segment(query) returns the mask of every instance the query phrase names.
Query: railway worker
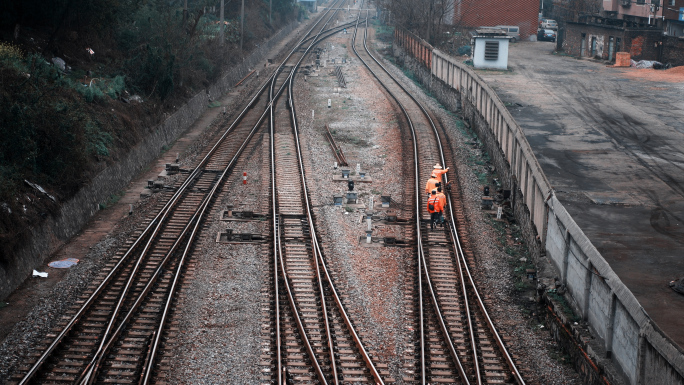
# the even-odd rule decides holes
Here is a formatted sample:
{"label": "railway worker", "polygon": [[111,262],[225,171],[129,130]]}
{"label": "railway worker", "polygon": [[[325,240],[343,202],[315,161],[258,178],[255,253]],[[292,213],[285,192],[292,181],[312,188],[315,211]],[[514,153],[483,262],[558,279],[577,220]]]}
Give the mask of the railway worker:
{"label": "railway worker", "polygon": [[436,164],[433,168],[432,174],[436,176],[436,179],[440,182],[442,186],[444,186],[443,179],[442,175],[448,173],[446,172],[450,169],[447,167],[446,169],[442,169],[442,167],[440,164]]}
{"label": "railway worker", "polygon": [[441,203],[437,194],[437,190],[432,190],[430,198],[428,200],[427,207],[428,211],[431,215],[430,224],[431,222],[431,229],[434,229],[435,225],[440,217],[442,212],[442,208]]}
{"label": "railway worker", "polygon": [[426,186],[425,191],[428,197],[427,198],[429,199],[431,195],[432,190],[436,189],[438,183],[439,185],[440,181],[437,174],[433,172],[430,179],[427,182]]}
{"label": "railway worker", "polygon": [[443,226],[444,222],[445,224],[444,211],[446,210],[447,204],[447,199],[445,195],[442,191],[442,190],[441,186],[436,189],[437,191],[437,197],[439,198],[442,210],[439,220],[439,223]]}

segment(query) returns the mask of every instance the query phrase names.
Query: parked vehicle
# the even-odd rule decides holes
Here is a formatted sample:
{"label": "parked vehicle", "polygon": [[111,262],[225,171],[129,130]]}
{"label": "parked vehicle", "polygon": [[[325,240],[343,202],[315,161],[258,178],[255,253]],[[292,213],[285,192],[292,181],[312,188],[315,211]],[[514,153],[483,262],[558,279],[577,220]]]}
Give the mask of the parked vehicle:
{"label": "parked vehicle", "polygon": [[556,21],[552,19],[542,19],[540,27],[542,29],[547,29],[556,30],[558,29],[558,25]]}
{"label": "parked vehicle", "polygon": [[554,30],[548,29],[540,29],[539,31],[538,29],[537,40],[540,41],[548,41],[555,42],[556,40],[556,33]]}
{"label": "parked vehicle", "polygon": [[520,27],[516,26],[498,25],[494,28],[498,28],[501,29],[505,31],[509,37],[511,37],[510,41],[514,43],[520,40],[519,28]]}
{"label": "parked vehicle", "polygon": [[520,40],[519,30],[519,26],[513,26],[499,25],[494,27],[486,26],[482,26],[477,28],[477,30],[493,30],[502,31],[508,35],[511,42],[516,42]]}

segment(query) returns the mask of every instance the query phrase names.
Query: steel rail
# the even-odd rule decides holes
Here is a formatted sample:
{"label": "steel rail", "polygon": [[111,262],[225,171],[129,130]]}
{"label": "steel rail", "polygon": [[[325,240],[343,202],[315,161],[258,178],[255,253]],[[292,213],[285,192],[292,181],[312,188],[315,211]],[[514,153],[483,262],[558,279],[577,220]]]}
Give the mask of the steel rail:
{"label": "steel rail", "polygon": [[[467,288],[463,279],[462,270],[465,269],[467,277],[474,294],[477,299],[477,305],[487,320],[487,325],[493,335],[502,354],[503,354],[511,373],[519,385],[524,385],[525,382],[512,359],[487,311],[483,301],[480,296],[473,278],[468,266],[457,229],[455,227],[455,220],[453,212],[451,209],[452,205],[449,205],[450,223],[450,230],[455,248],[458,252],[459,260],[459,273],[461,274],[463,289]],[[369,51],[368,53],[380,67],[394,80],[396,84],[410,96],[419,107],[428,120],[429,120],[438,143],[439,153],[442,164],[445,164],[445,159],[443,147],[438,131],[430,115],[422,104],[392,75],[389,72]],[[447,190],[447,197],[451,203],[451,197]],[[445,176],[447,183],[448,181],[447,175],[443,175]],[[476,351],[473,346],[474,352]],[[479,364],[477,369],[479,370]]]}
{"label": "steel rail", "polygon": [[[149,383],[151,370],[155,359],[168,311],[171,306],[171,302],[180,274],[182,265],[192,245],[192,242],[196,236],[203,217],[212,200],[217,192],[220,185],[225,180],[229,173],[236,164],[239,157],[244,151],[247,145],[256,133],[266,117],[266,110],[257,122],[253,127],[250,133],[224,170],[210,193],[209,193],[200,207],[202,211],[195,223],[195,228],[194,228],[182,257],[171,291],[171,295],[169,295],[165,309],[153,343],[153,347],[150,356],[145,372],[145,376],[143,384]],[[273,87],[276,77],[274,76],[269,90],[270,101],[268,111],[272,117],[273,93]],[[278,92],[282,92],[283,86]]]}
{"label": "steel rail", "polygon": [[[153,341],[151,352],[149,356],[148,362],[144,369],[144,379],[142,384],[149,383],[156,355],[166,320],[168,312],[171,306],[173,297],[182,270],[182,266],[189,252],[193,242],[196,236],[203,217],[212,200],[215,196],[219,187],[226,178],[249,143],[258,130],[265,118],[267,110],[272,117],[272,107],[274,99],[273,90],[278,71],[277,70],[270,83],[269,91],[270,101],[268,108],[261,116],[257,123],[253,127],[250,133],[224,170],[214,185],[211,191],[206,197],[198,210],[201,210],[199,217],[194,220],[195,225],[182,257],[169,295],[167,301],[158,329],[155,333],[156,336]],[[297,50],[295,49],[290,54],[283,63]],[[284,87],[282,85],[277,94],[281,93]],[[184,231],[179,238],[183,236],[186,230]],[[189,227],[193,220],[185,228]],[[197,216],[197,211],[194,216]]]}
{"label": "steel rail", "polygon": [[[75,315],[48,347],[20,381],[19,384],[23,385],[29,382],[71,330],[100,295],[105,288],[144,240],[150,237],[150,231],[157,233],[167,215],[176,204],[187,188],[201,172],[203,167],[211,158],[234,128],[254,106],[270,82],[270,77],[264,83],[235,119],[205,156],[198,164],[172,196],[129,248],[96,289],[84,303]],[[319,19],[289,54],[285,60],[288,60],[291,55],[298,50],[302,41],[311,39],[307,37],[320,21]],[[102,338],[102,342],[98,350],[101,350],[106,338]],[[342,25],[335,29],[342,29]],[[138,256],[141,260],[144,255]],[[274,73],[271,77],[278,75]]]}
{"label": "steel rail", "polygon": [[[202,210],[213,198],[216,190],[221,184],[235,165],[239,157],[244,151],[249,144],[252,138],[259,129],[264,120],[266,115],[266,111],[264,111],[257,122],[252,128],[246,139],[243,142],[220,176],[215,182],[212,188],[203,199],[203,201],[195,212],[167,255],[158,268],[160,272],[164,264],[168,261],[168,257],[177,250],[179,244],[186,232],[194,222],[196,227],[204,217],[203,213],[197,218],[199,210]],[[104,345],[108,348],[100,350],[97,356],[92,359],[87,371],[80,377],[78,382],[84,384],[91,384],[100,362],[107,353],[113,342],[115,337],[124,329],[126,323],[132,315],[132,308],[127,317],[125,317],[119,325],[118,332],[112,335]],[[144,292],[137,297],[136,304],[145,299]],[[155,346],[162,337],[161,331],[156,335],[155,342]],[[191,246],[195,238],[194,232],[192,232],[188,247]],[[156,348],[152,352],[150,362],[153,363],[155,358]],[[165,319],[166,314],[164,313],[161,319]],[[181,257],[182,261],[185,257],[185,253]]]}
{"label": "steel rail", "polygon": [[339,166],[349,166],[344,155],[341,148],[335,141],[329,128],[328,124],[325,124],[325,135],[328,140],[335,157],[337,161]]}
{"label": "steel rail", "polygon": [[[111,347],[111,339],[109,339],[110,343],[106,343],[109,330],[108,328],[107,332],[102,340],[100,347],[82,375],[78,382],[82,384],[91,384],[95,376],[94,375],[93,371],[96,372],[102,359],[106,353],[104,346]],[[211,194],[213,194],[217,185],[222,181],[227,171],[232,168],[233,164],[237,161],[237,159],[249,142],[260,126],[262,124],[268,110],[272,108],[273,100],[271,98],[268,109],[264,111],[258,121],[253,127],[247,138],[246,138],[221,176],[220,180],[216,182]],[[155,339],[154,349],[152,351],[150,363],[153,364],[156,353],[156,348],[161,337],[161,328]],[[144,255],[151,245],[152,240],[160,229],[159,225],[151,237],[142,255]],[[117,310],[114,315],[110,319],[110,328],[113,324],[113,320],[116,318],[124,296],[122,294],[119,306],[117,306]],[[282,68],[282,64],[272,77],[273,81],[271,84],[274,82],[280,69]],[[294,48],[283,63],[287,61],[298,48]],[[134,272],[129,280],[129,283],[126,288],[127,290],[133,278],[135,271]],[[279,95],[284,90],[284,83],[278,92]],[[166,316],[166,310],[162,316],[162,320],[165,320]],[[171,289],[175,291],[175,286],[176,280],[174,280],[174,284]],[[211,151],[215,151],[218,147],[216,144]],[[181,260],[184,261],[186,256],[184,252]],[[320,30],[317,36],[321,34],[324,30]],[[123,325],[120,325],[119,329],[123,329]],[[319,23],[317,22],[310,31]],[[194,239],[194,233],[190,242]],[[208,160],[209,156],[204,158]],[[136,272],[137,270],[137,264],[136,266]]]}
{"label": "steel rail", "polygon": [[[420,349],[421,385],[425,385],[427,379],[425,359],[425,338],[424,313],[422,293],[422,277],[420,272],[422,271],[422,259],[419,257],[422,252],[422,240],[420,228],[420,217],[418,214],[420,211],[420,204],[417,199],[414,204],[414,211],[416,214],[415,227],[417,234],[418,245],[417,250],[418,256],[417,260],[418,268],[418,283],[419,329]],[[419,179],[417,163],[418,155],[417,140],[412,121],[408,113],[398,99],[394,96],[386,85],[382,82],[364,59],[360,55],[356,49],[356,39],[360,17],[359,13],[352,41],[352,48],[354,52],[364,65],[394,99],[397,104],[400,108],[405,116],[409,125],[413,144],[414,162],[414,188],[419,192]]]}
{"label": "steel rail", "polygon": [[[308,49],[298,63],[294,66],[289,79],[289,104],[294,133],[301,179],[304,191],[304,199],[306,207],[307,217],[311,236],[313,240],[314,249],[314,253],[319,259],[334,298],[344,321],[348,328],[367,367],[375,379],[377,384],[385,384],[363,345],[354,328],[348,315],[345,310],[333,281],[328,271],[320,246],[314,224],[312,206],[310,203],[302,153],[300,144],[298,122],[294,101],[293,90],[293,83],[294,77],[298,68],[308,51]],[[332,341],[330,341],[331,353],[332,355]],[[334,365],[334,355],[331,361]],[[316,263],[318,272],[318,260]],[[325,304],[323,300],[323,306],[325,310]],[[331,336],[329,330],[327,335]],[[337,383],[337,374],[335,378]],[[319,279],[320,284],[320,274]]]}
{"label": "steel rail", "polygon": [[[279,266],[283,279],[283,283],[286,289],[288,301],[290,305],[297,328],[301,337],[319,380],[323,384],[328,384],[306,332],[294,299],[294,295],[290,286],[282,252],[282,241],[280,238],[281,233],[279,231],[274,234],[274,244],[278,247]],[[273,114],[273,103],[269,107],[270,118],[269,131],[273,143],[275,136],[275,120]],[[271,154],[271,178],[275,188],[275,176],[276,167],[275,162],[275,147],[272,143]],[[277,193],[272,194],[272,205],[274,209],[274,224],[279,218],[277,208],[279,207],[277,201]],[[282,368],[276,368],[279,374],[282,372]],[[275,301],[280,301],[277,297]],[[275,86],[272,84],[271,89]],[[286,81],[283,86],[288,82]],[[279,359],[279,363],[282,364]]]}
{"label": "steel rail", "polygon": [[[277,200],[275,174],[274,170],[275,164],[275,138],[273,126],[274,125],[270,124],[269,131],[270,162],[271,168],[270,177],[271,187],[270,191],[272,199],[271,210],[274,237],[273,246],[273,281],[275,295],[274,299],[276,312],[275,316],[276,344],[276,367],[277,385],[284,384],[282,362],[282,349],[280,331],[280,306],[278,276],[278,262],[282,252],[280,241],[280,221],[277,212]],[[273,109],[271,105],[269,109],[269,116],[270,122],[274,121]],[[271,90],[270,95],[271,101],[273,98],[273,94]]]}
{"label": "steel rail", "polygon": [[[440,326],[448,343],[450,352],[456,363],[463,379],[468,384],[470,382],[455,349],[452,338],[444,321],[441,310],[430,275],[425,257],[425,253],[423,250],[420,255],[424,269],[431,299],[439,320]],[[479,364],[478,362],[476,341],[472,318],[462,271],[459,264],[459,272],[461,280],[461,288],[464,295],[464,305],[466,309],[471,346],[473,352],[473,356],[476,384],[481,385],[482,381]],[[383,70],[411,99],[420,109],[429,122],[432,129],[436,133],[436,126],[427,111],[422,105],[373,55],[368,48],[366,42],[366,37],[368,26],[368,14],[366,17],[366,33],[364,36],[364,48],[368,54]],[[445,164],[441,141],[438,135],[435,135],[440,153],[442,164]],[[421,194],[421,190],[416,190],[418,198]],[[421,240],[420,245],[422,251],[423,245]],[[419,234],[419,239],[422,239]],[[412,130],[415,128],[411,126]]]}
{"label": "steel rail", "polygon": [[[393,98],[404,114],[408,122],[413,140],[414,148],[414,164],[416,199],[415,207],[416,217],[416,229],[418,245],[418,271],[425,274],[431,301],[436,312],[440,327],[446,341],[450,353],[463,380],[467,383],[469,383],[468,377],[457,353],[445,322],[443,318],[427,266],[422,240],[422,233],[420,227],[420,203],[418,198],[420,194],[418,169],[419,164],[416,134],[414,125],[407,111],[398,98],[378,76],[370,67],[366,61],[356,51],[355,42],[352,46],[355,53],[373,75]],[[420,319],[421,351],[421,380],[424,384],[427,381],[425,368],[424,327],[423,323],[424,313],[422,309],[422,290],[419,290],[419,302],[421,309],[419,319]],[[418,104],[414,97],[403,87],[371,53],[366,45],[368,24],[368,15],[365,20],[366,25],[363,44],[366,52],[384,71],[412,100]],[[418,274],[419,284],[419,288],[423,288],[421,273]],[[434,123],[428,118],[434,128]]]}
{"label": "steel rail", "polygon": [[[304,343],[319,380],[323,384],[327,384],[325,376],[305,331],[303,323],[299,316],[297,308],[284,264],[284,259],[282,253],[282,242],[280,238],[279,217],[277,210],[278,206],[276,190],[275,169],[275,121],[273,113],[274,104],[288,80],[291,82],[298,67],[305,56],[318,41],[323,29],[337,13],[336,10],[328,19],[319,33],[310,39],[310,43],[296,64],[291,70],[278,93],[274,94],[273,89],[275,85],[276,76],[272,79],[270,89],[271,102],[268,107],[270,119],[270,138],[272,211],[274,226],[274,262],[277,266],[280,259],[280,268],[288,298],[299,333]],[[323,289],[321,285],[320,272],[316,260],[316,268],[325,323],[334,382],[338,385],[338,379],[333,346],[325,305]],[[283,373],[281,354],[281,347],[279,327],[279,306],[277,270],[276,266],[275,288],[276,286],[277,330],[278,358],[277,362],[278,384],[285,380],[281,377]],[[281,73],[285,61],[277,68],[276,73]],[[322,18],[330,12],[329,9]]]}
{"label": "steel rail", "polygon": [[291,77],[289,83],[289,104],[295,139],[295,143],[297,150],[297,155],[299,162],[300,176],[304,191],[304,199],[310,233],[313,240],[314,250],[314,255],[320,259],[320,263],[330,288],[343,320],[350,332],[359,352],[375,380],[377,384],[385,384],[382,379],[354,328],[350,318],[345,310],[333,281],[330,275],[323,255],[315,228],[312,205],[311,205],[309,197],[299,136],[299,129],[293,93],[293,83],[294,77]]}
{"label": "steel rail", "polygon": [[53,341],[18,384],[23,385],[30,381],[47,359],[99,296],[105,288],[131,256],[143,240],[148,238],[151,231],[156,232],[161,225],[161,221],[167,217],[168,213],[176,204],[186,189],[200,173],[202,168],[209,160],[218,147],[233,130],[235,126],[239,123],[247,112],[251,109],[263,92],[268,83],[266,82],[250,101],[237,117],[234,122],[224,133],[217,142],[186,179],[143,231],[100,284],[81,307],[77,313]]}

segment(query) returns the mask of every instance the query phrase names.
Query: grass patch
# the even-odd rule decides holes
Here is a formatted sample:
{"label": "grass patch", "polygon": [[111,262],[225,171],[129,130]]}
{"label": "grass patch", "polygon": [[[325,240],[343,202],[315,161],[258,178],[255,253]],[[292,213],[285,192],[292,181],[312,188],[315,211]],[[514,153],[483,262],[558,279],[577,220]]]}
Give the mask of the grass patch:
{"label": "grass patch", "polygon": [[555,289],[551,289],[547,291],[548,297],[552,299],[558,306],[560,310],[564,313],[571,322],[579,322],[582,318],[576,315],[567,301],[564,296],[558,294]]}
{"label": "grass patch", "polygon": [[214,102],[209,103],[208,108],[213,108],[220,107],[221,105],[221,103],[217,101],[212,101]]}

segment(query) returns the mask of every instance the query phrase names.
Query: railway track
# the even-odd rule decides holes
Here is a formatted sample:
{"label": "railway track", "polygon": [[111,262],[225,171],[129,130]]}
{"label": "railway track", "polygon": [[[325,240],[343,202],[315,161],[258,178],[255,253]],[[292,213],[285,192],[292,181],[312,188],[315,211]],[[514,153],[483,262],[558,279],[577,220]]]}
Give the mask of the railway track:
{"label": "railway track", "polygon": [[[177,332],[169,321],[173,314],[176,298],[191,260],[203,223],[223,185],[232,175],[232,171],[243,153],[258,144],[250,143],[266,118],[272,99],[284,89],[284,81],[274,95],[269,89],[270,81],[265,83],[213,146],[207,149],[194,169],[182,171],[179,181],[165,188],[164,203],[156,216],[148,221],[135,239],[129,242],[126,249],[120,251],[108,265],[109,271],[101,276],[100,284],[91,285],[71,314],[65,315],[51,338],[38,348],[39,353],[14,378],[14,383],[67,383],[71,384],[114,383],[155,383],[169,364],[162,356],[163,346]],[[292,56],[312,37],[317,21],[288,57]],[[330,34],[344,27],[339,26],[324,32]]]}
{"label": "railway track", "polygon": [[[166,187],[159,213],[113,258],[98,284],[91,285],[71,314],[65,316],[54,336],[15,379],[15,383],[79,383],[162,383],[169,363],[163,356],[177,331],[172,321],[179,291],[192,264],[203,223],[228,180],[239,178],[232,171],[260,142],[252,140],[269,120],[271,221],[272,259],[270,282],[273,309],[267,319],[273,335],[267,354],[272,383],[282,384],[288,381],[298,384],[385,383],[347,313],[318,240],[304,172],[292,86],[296,70],[316,43],[350,24],[324,29],[335,16],[335,10],[320,16],[328,21],[319,27],[317,22],[212,147],[207,149],[193,170],[182,170],[177,182]],[[406,370],[405,383],[498,383],[525,384],[489,317],[470,272],[475,263],[466,243],[465,224],[458,201],[457,187],[449,195],[449,226],[438,231],[426,231],[425,199],[421,188],[434,163],[447,164],[449,153],[442,148],[442,136],[425,109],[373,58],[363,38],[364,52],[356,51],[360,14],[352,41],[354,51],[403,110],[411,130],[415,174],[408,177],[414,193],[415,226],[409,233],[416,238],[416,337],[414,366]],[[278,97],[287,89],[287,99]]]}
{"label": "railway track", "polygon": [[[271,166],[274,269],[277,278],[273,284],[276,295],[276,331],[275,354],[277,362],[274,368],[278,385],[286,380],[296,383],[318,383],[323,384],[360,383],[383,384],[382,380],[345,310],[321,251],[308,194],[300,144],[298,122],[293,94],[293,76],[304,57],[295,64],[284,68],[282,76],[287,74],[288,90],[287,103],[276,103],[271,106],[270,125],[272,161]],[[304,54],[308,53],[315,44],[311,44]]]}
{"label": "railway track", "polygon": [[429,215],[425,209],[427,202],[422,186],[426,183],[435,162],[447,166],[443,138],[429,113],[384,67],[372,54],[367,46],[368,17],[366,16],[362,51],[356,49],[361,14],[351,42],[354,52],[395,101],[403,113],[410,129],[413,145],[415,175],[412,180],[415,203],[415,231],[417,244],[416,285],[418,293],[416,308],[417,319],[416,366],[407,369],[405,380],[421,383],[446,383],[479,384],[487,383],[520,384],[525,383],[488,314],[470,271],[474,266],[473,254],[467,244],[467,230],[459,200],[458,186],[454,186],[451,193],[446,192],[449,204],[444,216],[448,217],[447,226],[428,231]]}

